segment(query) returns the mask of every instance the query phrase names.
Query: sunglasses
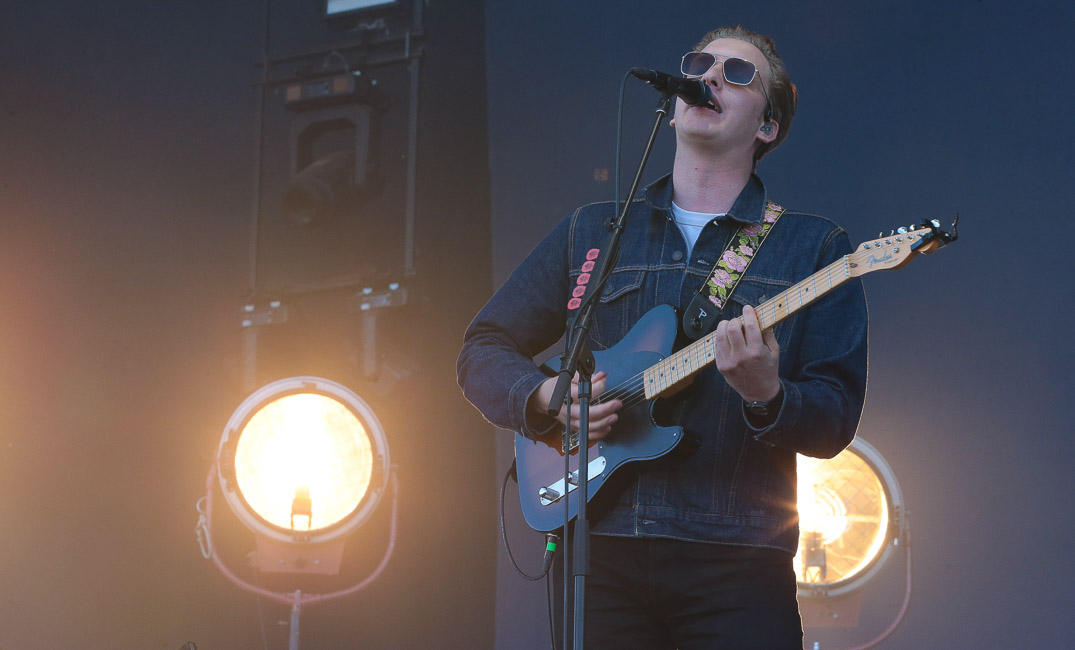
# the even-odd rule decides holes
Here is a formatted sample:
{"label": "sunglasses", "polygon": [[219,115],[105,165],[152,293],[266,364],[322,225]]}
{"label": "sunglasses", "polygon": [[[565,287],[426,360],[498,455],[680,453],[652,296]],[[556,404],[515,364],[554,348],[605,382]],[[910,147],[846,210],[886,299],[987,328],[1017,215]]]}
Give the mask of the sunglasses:
{"label": "sunglasses", "polygon": [[[727,57],[722,62],[722,70],[725,81],[731,84],[743,86],[749,85],[758,74],[758,70],[754,63],[738,57]],[[700,77],[710,70],[719,60],[713,55],[707,52],[692,51],[684,55],[681,62],[681,73],[688,77]]]}

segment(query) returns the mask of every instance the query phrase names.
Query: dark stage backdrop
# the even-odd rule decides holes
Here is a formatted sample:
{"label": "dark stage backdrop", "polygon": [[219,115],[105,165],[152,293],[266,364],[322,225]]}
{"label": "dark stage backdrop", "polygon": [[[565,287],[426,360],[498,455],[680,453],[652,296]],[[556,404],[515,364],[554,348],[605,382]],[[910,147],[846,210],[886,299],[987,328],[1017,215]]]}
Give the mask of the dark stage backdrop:
{"label": "dark stage backdrop", "polygon": [[[494,281],[497,285],[556,221],[578,204],[613,198],[612,184],[602,179],[614,163],[616,103],[621,76],[633,65],[675,72],[680,57],[709,28],[736,22],[773,36],[799,90],[800,105],[789,140],[759,166],[771,196],[784,205],[828,216],[845,226],[854,242],[872,239],[880,231],[934,216],[948,222],[957,210],[963,217],[959,243],[898,272],[872,274],[864,279],[871,312],[870,384],[859,434],[886,456],[902,487],[913,536],[914,591],[907,617],[883,648],[1072,647],[1075,639],[1068,612],[1075,597],[1075,574],[1067,545],[1075,530],[1071,475],[1075,444],[1066,404],[1072,385],[1073,346],[1065,328],[1075,315],[1071,302],[1072,176],[1075,130],[1067,113],[1075,94],[1066,71],[1075,58],[1069,33],[1075,12],[1065,3],[1033,1],[785,2],[521,2],[487,2],[490,155],[492,179]],[[501,553],[498,577],[497,648],[547,648],[543,586],[518,579]],[[867,595],[860,628],[806,636],[831,649],[871,639],[893,620],[903,595],[903,559],[895,554]],[[626,98],[624,185],[634,168],[657,100],[654,92],[633,81]],[[517,513],[508,517],[515,552],[532,572],[538,566],[541,540],[521,526]],[[650,180],[669,169],[672,137],[666,128],[647,175]],[[510,462],[510,434],[498,435],[500,471]]]}
{"label": "dark stage backdrop", "polygon": [[[4,3],[0,16],[0,306],[0,495],[0,645],[4,648],[128,648],[172,650],[191,640],[202,650],[288,647],[288,607],[239,590],[201,556],[195,535],[196,509],[224,424],[242,398],[240,308],[248,298],[256,189],[266,210],[282,195],[278,173],[255,188],[260,63],[265,42],[266,1],[260,0],[175,3],[113,2]],[[374,406],[384,422],[400,486],[398,543],[382,578],[354,597],[305,608],[301,618],[303,648],[489,647],[493,644],[495,565],[494,445],[481,420],[455,388],[454,362],[462,331],[491,288],[483,5],[462,0],[427,2],[421,72],[414,275],[406,281],[411,303],[383,329],[379,350],[392,372],[369,384],[348,382]],[[401,268],[400,199],[359,215],[370,228],[343,228],[292,266],[264,264],[261,275],[276,283],[309,284],[315,272],[348,273],[382,283]],[[271,0],[268,48],[274,57],[327,48],[352,37],[322,23],[318,0]],[[343,571],[357,580],[384,552],[388,497],[375,518],[349,541]],[[290,131],[277,94],[266,98],[263,167],[278,171]],[[243,560],[253,537],[234,523],[218,493],[218,541],[243,577],[256,579]],[[344,366],[355,350],[323,340],[289,359],[300,372]],[[384,138],[382,169],[398,175],[407,150],[398,142],[398,115],[392,136]],[[322,594],[343,585],[325,580],[290,586]],[[289,251],[274,225],[262,223],[275,237],[261,251]],[[379,71],[386,86],[396,88],[404,72]],[[349,325],[326,315],[320,322],[332,333]],[[406,111],[406,95],[387,108]],[[295,247],[311,248],[295,231]],[[384,183],[398,193],[399,178]]]}

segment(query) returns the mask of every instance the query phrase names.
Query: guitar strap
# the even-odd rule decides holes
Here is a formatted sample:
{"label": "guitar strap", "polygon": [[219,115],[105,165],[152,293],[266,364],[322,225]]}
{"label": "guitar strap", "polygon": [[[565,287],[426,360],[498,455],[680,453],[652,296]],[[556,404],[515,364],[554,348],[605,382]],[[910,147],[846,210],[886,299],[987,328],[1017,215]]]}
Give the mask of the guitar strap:
{"label": "guitar strap", "polygon": [[732,237],[707,278],[693,298],[682,318],[682,331],[690,340],[696,340],[711,330],[750,264],[773,227],[785,210],[771,201],[767,201],[762,222],[743,225]]}

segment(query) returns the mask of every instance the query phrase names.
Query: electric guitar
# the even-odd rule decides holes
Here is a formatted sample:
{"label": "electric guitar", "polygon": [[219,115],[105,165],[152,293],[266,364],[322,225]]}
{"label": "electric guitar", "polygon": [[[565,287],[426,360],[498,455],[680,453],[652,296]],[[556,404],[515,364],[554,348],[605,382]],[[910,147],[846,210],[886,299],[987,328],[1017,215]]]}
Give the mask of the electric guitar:
{"label": "electric guitar", "polygon": [[[657,425],[653,417],[653,400],[673,394],[714,360],[714,332],[672,353],[678,330],[678,315],[670,305],[660,305],[647,312],[619,343],[603,351],[594,352],[596,367],[608,373],[606,391],[592,401],[596,404],[607,398],[624,401],[612,435],[603,440],[588,442],[587,491],[590,500],[617,469],[631,462],[657,459],[673,451],[685,437],[682,427]],[[855,250],[755,308],[763,330],[768,329],[850,279],[874,271],[901,268],[919,254],[928,254],[957,239],[958,214],[951,235],[942,231],[936,219],[862,243]],[[529,527],[544,533],[563,526],[565,503],[571,520],[577,515],[578,459],[578,433],[574,432],[569,442],[570,474],[565,483],[564,462],[565,451],[562,436],[551,434],[535,441],[517,433],[515,437],[516,468],[523,516]]]}

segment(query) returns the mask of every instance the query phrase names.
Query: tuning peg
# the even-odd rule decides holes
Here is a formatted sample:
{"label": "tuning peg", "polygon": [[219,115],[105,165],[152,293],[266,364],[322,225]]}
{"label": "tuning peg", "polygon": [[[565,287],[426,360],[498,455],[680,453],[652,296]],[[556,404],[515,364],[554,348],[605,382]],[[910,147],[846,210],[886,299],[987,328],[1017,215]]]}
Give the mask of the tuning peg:
{"label": "tuning peg", "polygon": [[901,227],[897,229],[897,232],[900,234],[905,234],[908,232],[907,228],[903,227]]}

